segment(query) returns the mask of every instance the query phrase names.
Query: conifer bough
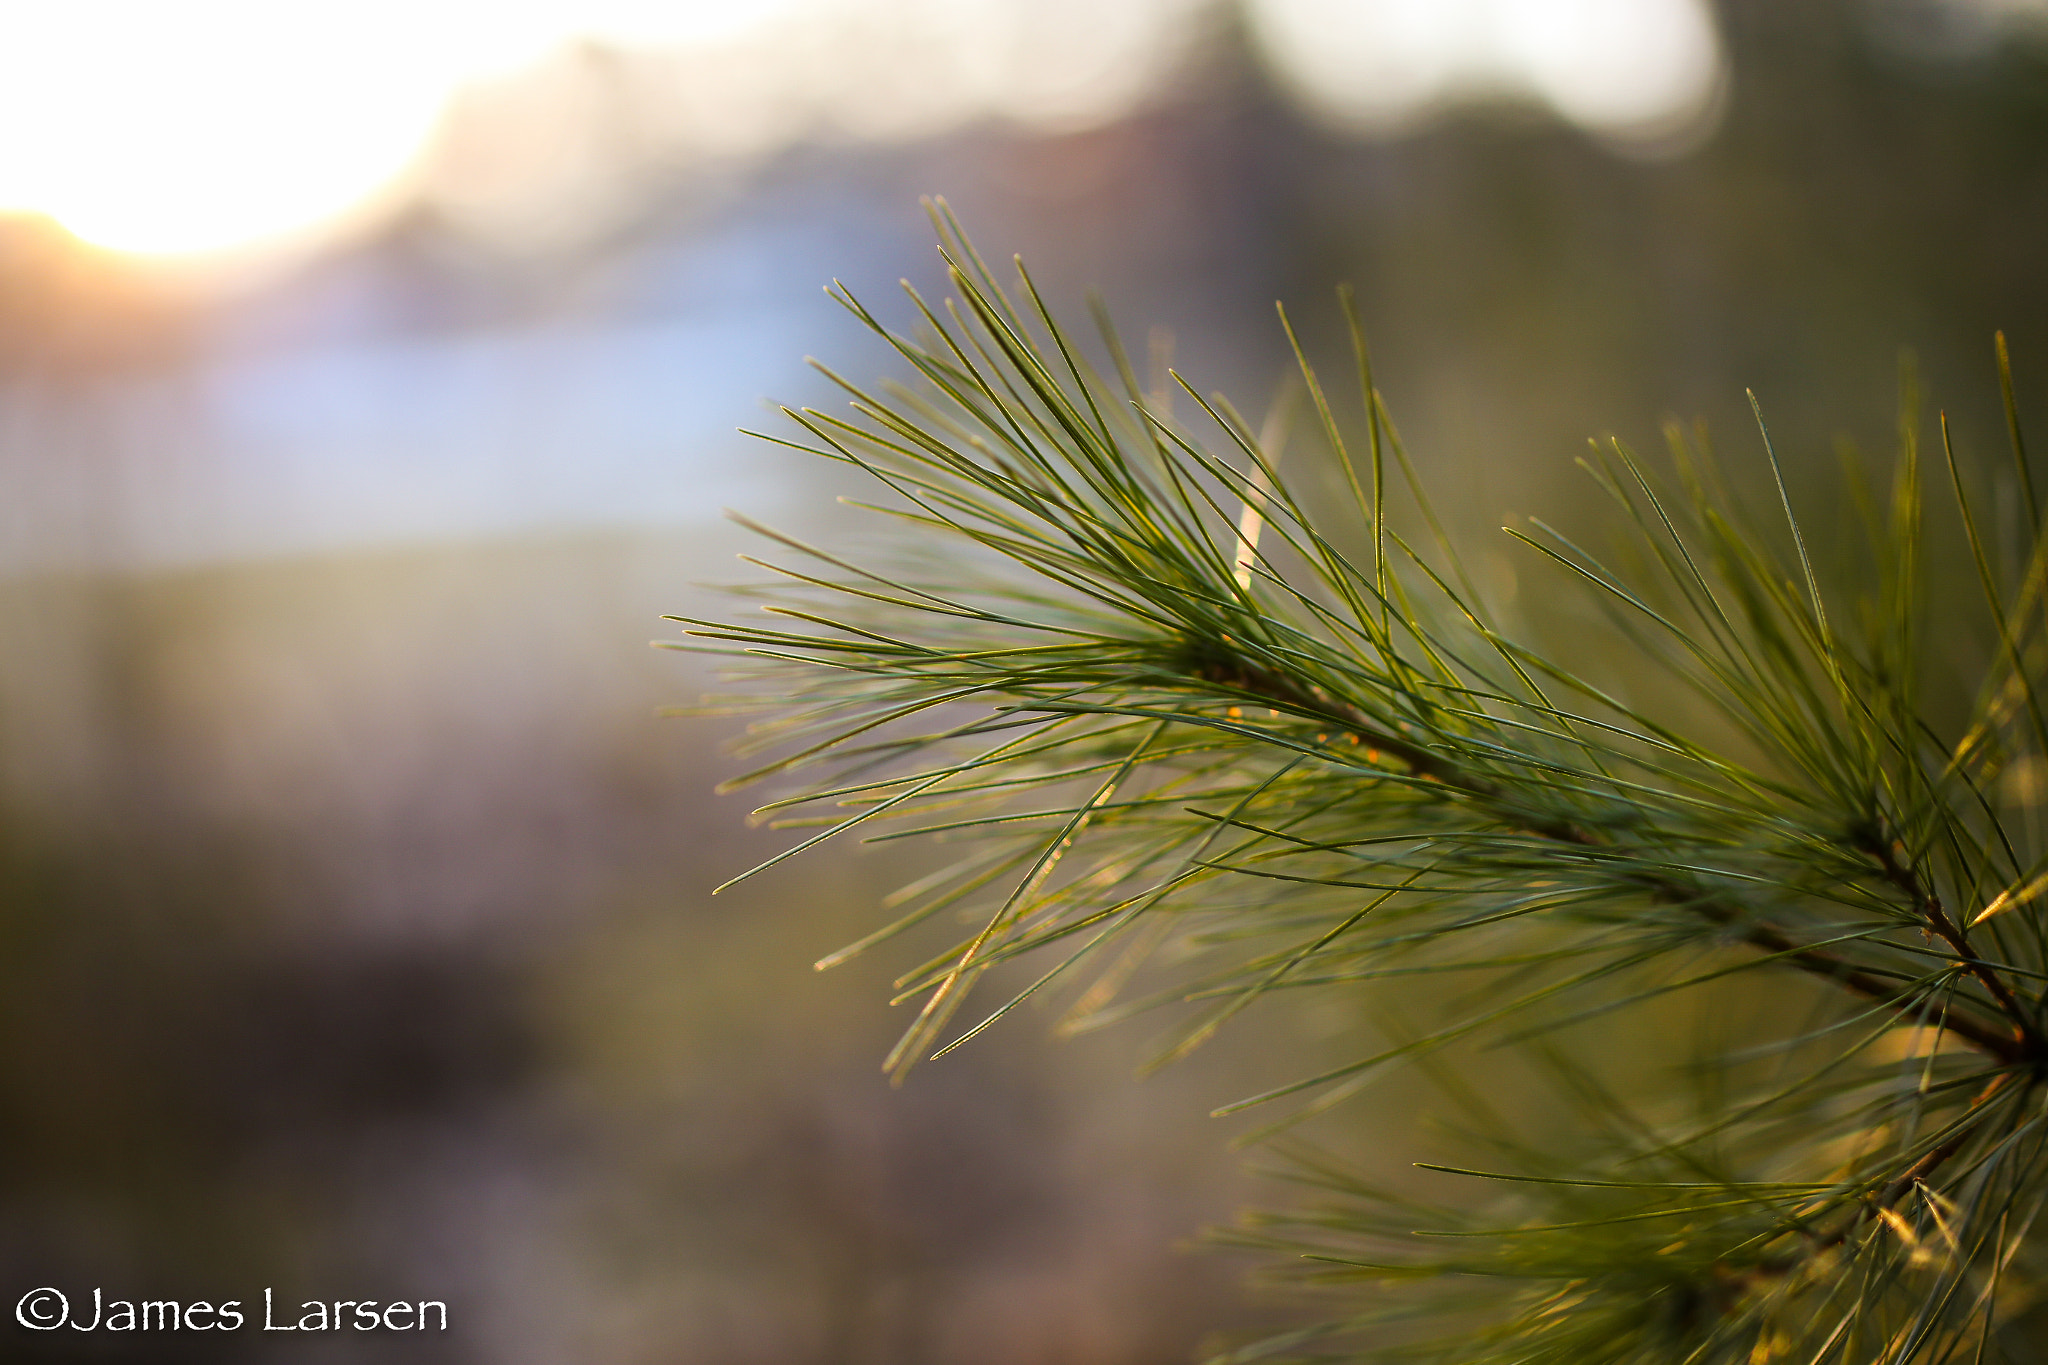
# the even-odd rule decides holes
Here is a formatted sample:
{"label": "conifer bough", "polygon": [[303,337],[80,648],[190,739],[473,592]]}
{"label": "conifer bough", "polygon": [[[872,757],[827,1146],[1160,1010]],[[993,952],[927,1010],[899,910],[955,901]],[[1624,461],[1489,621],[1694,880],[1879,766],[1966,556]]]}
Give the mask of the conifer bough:
{"label": "conifer bough", "polygon": [[[1613,440],[1581,463],[1612,505],[1620,546],[1604,557],[1537,522],[1520,549],[1605,612],[1620,652],[1574,629],[1581,657],[1549,652],[1487,604],[1445,533],[1381,400],[1349,297],[1357,415],[1343,417],[1298,344],[1299,392],[1319,458],[1281,460],[1285,413],[1255,429],[1225,399],[1147,391],[1098,309],[1100,365],[1058,325],[1024,270],[1005,288],[940,203],[934,214],[955,299],[933,307],[912,290],[916,334],[893,332],[840,286],[834,295],[908,363],[912,382],[874,390],[843,380],[852,413],[793,412],[797,447],[872,475],[904,549],[865,564],[764,530],[797,558],[762,590],[769,624],[686,621],[689,647],[727,655],[757,686],[733,702],[766,713],[747,743],[774,756],[740,781],[814,775],[762,813],[816,831],[763,868],[836,835],[943,840],[952,857],[894,900],[901,917],[820,967],[946,915],[974,931],[897,982],[919,1011],[886,1063],[895,1075],[974,1036],[1029,997],[1064,992],[1068,1030],[1162,1009],[1179,1013],[1161,1062],[1182,1057],[1256,999],[1332,995],[1361,1004],[1351,1056],[1216,1111],[1275,1103],[1263,1139],[1315,1202],[1245,1220],[1222,1240],[1274,1252],[1281,1271],[1335,1307],[1323,1322],[1218,1359],[1700,1364],[2030,1361],[2043,1353],[2043,985],[2048,982],[2048,726],[2039,692],[2048,643],[2048,551],[1999,338],[2010,455],[1981,469],[1958,459],[1945,416],[1926,459],[1909,384],[1888,488],[1849,470],[1861,536],[1818,561],[1757,411],[1768,516],[1746,513],[1700,437],[1671,430],[1668,477]],[[1397,1061],[1424,1067],[1462,1116],[1449,1161],[1384,1185],[1280,1132],[1337,1107]],[[1495,1116],[1468,1077],[1486,1047],[1507,1044],[1557,1091],[1548,1115]],[[1740,1038],[1716,1051],[1688,1042],[1673,1001],[1705,997]],[[992,969],[1026,957],[1042,965],[978,1018],[961,1012]]]}

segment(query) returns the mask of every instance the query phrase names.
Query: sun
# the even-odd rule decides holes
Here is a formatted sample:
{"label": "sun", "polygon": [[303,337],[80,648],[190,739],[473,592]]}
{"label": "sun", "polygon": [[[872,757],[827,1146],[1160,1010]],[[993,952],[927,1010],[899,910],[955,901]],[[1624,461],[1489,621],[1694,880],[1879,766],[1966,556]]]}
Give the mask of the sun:
{"label": "sun", "polygon": [[517,69],[577,37],[625,45],[676,45],[718,40],[791,9],[798,0],[97,0],[0,4],[0,210],[45,214],[90,243],[127,252],[164,256],[227,252],[318,231],[398,197],[430,146],[443,111],[465,82]]}
{"label": "sun", "polygon": [[358,6],[347,12],[323,5],[231,0],[187,0],[178,4],[69,0],[63,4],[0,8],[0,208],[43,213],[94,244],[137,253],[178,254],[228,249],[291,233],[348,211],[399,180],[425,147],[453,84],[434,42],[409,46],[397,29],[395,6]]}

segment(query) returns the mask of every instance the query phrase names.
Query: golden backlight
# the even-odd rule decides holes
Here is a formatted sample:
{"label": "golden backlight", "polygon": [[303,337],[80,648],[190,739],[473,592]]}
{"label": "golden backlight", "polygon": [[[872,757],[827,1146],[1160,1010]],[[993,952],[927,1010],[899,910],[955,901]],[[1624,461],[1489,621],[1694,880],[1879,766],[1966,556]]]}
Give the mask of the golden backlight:
{"label": "golden backlight", "polygon": [[774,0],[628,0],[577,4],[562,0],[350,0],[8,0],[0,5],[0,211],[44,213],[86,241],[128,252],[161,255],[217,254],[324,232],[401,194],[449,99],[465,81],[517,67],[580,35],[613,42],[685,42],[719,35],[784,6]]}

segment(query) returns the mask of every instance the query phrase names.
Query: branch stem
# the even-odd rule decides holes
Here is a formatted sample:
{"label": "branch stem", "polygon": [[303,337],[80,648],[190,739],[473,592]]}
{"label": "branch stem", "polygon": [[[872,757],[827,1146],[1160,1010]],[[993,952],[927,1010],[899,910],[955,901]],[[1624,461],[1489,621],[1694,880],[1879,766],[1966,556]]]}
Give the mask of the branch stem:
{"label": "branch stem", "polygon": [[[1612,847],[1611,840],[1585,826],[1553,818],[1531,818],[1500,785],[1470,773],[1414,740],[1391,733],[1367,714],[1313,684],[1305,685],[1258,664],[1209,662],[1195,671],[1203,681],[1228,687],[1264,704],[1338,727],[1372,748],[1401,762],[1414,775],[1430,778],[1482,806],[1488,813],[1536,835],[1581,848]],[[1644,873],[1634,878],[1657,902],[1692,909],[1716,925],[1732,931],[1742,942],[1918,1024],[1926,1023],[1923,997],[1826,950],[1805,945],[1784,930],[1753,917],[1745,907],[1670,878]],[[1874,850],[1888,881],[1910,895],[1927,919],[1927,929],[1955,951],[1959,964],[1989,992],[2011,1024],[2010,1029],[1970,1014],[1948,1013],[1935,1027],[1966,1041],[2007,1067],[2041,1064],[2048,1052],[2030,1019],[1994,970],[1975,955],[1937,897],[1923,887],[1914,873],[1897,862],[1888,845]]]}
{"label": "branch stem", "polygon": [[1965,933],[1946,911],[1943,901],[1922,879],[1915,868],[1899,862],[1893,842],[1880,836],[1865,844],[1865,849],[1877,858],[1885,880],[1906,895],[1927,919],[1927,929],[1953,951],[1959,964],[1988,991],[2012,1025],[2016,1040],[2024,1056],[2038,1061],[2048,1054],[2034,1021],[1997,972],[1970,950]]}

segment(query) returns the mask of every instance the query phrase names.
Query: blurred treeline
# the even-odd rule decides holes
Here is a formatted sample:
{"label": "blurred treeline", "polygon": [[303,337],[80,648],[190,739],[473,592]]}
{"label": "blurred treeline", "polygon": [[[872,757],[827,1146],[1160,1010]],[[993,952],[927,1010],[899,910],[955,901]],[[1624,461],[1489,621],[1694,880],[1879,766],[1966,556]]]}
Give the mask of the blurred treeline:
{"label": "blurred treeline", "polygon": [[[713,798],[729,724],[655,717],[714,685],[698,663],[645,650],[660,613],[728,610],[700,587],[749,542],[705,511],[702,522],[165,565],[10,569],[0,608],[0,1283],[124,1297],[447,1298],[457,1326],[445,1338],[211,1339],[7,1332],[10,1358],[785,1362],[1134,1364],[1186,1360],[1205,1331],[1259,1320],[1229,1265],[1172,1247],[1249,1197],[1204,1110],[1273,1075],[1260,1038],[1313,1054],[1342,1017],[1276,1024],[1138,1088],[1123,1079],[1144,1032],[1053,1045],[1028,1015],[889,1092],[876,1065],[901,1017],[880,1003],[908,953],[817,978],[807,964],[881,921],[880,898],[919,866],[915,851],[824,851],[714,901],[707,890],[791,837],[745,828],[743,798]],[[1355,281],[1396,417],[1456,523],[1473,537],[1515,512],[1576,515],[1580,443],[1607,428],[1650,446],[1665,415],[1707,418],[1724,447],[1749,441],[1743,386],[1757,390],[1807,495],[1821,497],[1839,436],[1887,451],[1902,345],[1970,449],[2002,441],[1989,337],[2010,334],[2025,412],[2048,413],[2048,41],[1945,45],[1930,5],[1742,0],[1721,7],[1733,75],[1719,132],[1677,159],[1632,161],[1525,109],[1474,107],[1395,141],[1363,142],[1306,124],[1268,84],[1226,23],[1174,98],[1120,124],[1054,139],[987,128],[907,147],[799,147],[716,183],[653,183],[631,228],[551,260],[501,261],[419,214],[350,249],[445,302],[421,327],[503,327],[639,253],[736,223],[809,223],[828,271],[834,222],[880,212],[918,241],[917,193],[945,192],[993,259],[1019,249],[1070,313],[1089,285],[1196,380],[1259,410],[1283,374],[1275,297],[1325,352],[1338,336],[1330,288]],[[176,374],[208,317],[31,225],[0,225],[0,365],[18,393],[88,392],[111,377]],[[832,534],[826,480],[776,456],[787,523]],[[811,349],[858,378],[875,356],[821,302]],[[899,271],[933,282],[928,256],[867,251],[850,283],[880,300]],[[1396,1144],[1412,1122],[1399,1085],[1345,1120]],[[63,450],[7,450],[9,465],[94,460],[89,427]],[[770,461],[735,435],[708,459]],[[313,288],[332,261],[264,288]],[[10,524],[41,515],[18,491]],[[105,496],[135,496],[110,468]]]}

